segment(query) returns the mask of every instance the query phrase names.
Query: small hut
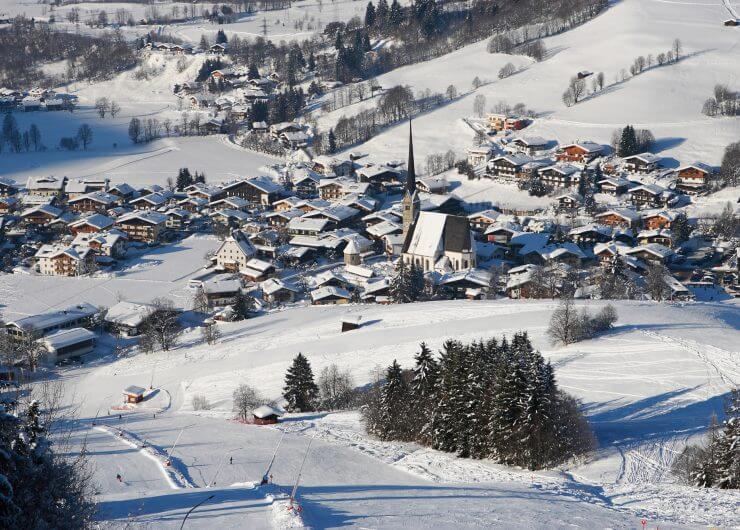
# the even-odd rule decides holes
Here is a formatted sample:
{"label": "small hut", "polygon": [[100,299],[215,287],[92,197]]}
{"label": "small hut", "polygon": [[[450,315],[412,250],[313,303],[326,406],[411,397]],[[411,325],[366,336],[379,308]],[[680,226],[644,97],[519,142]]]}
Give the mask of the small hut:
{"label": "small hut", "polygon": [[132,385],[124,389],[123,393],[124,399],[124,403],[129,404],[135,404],[143,401],[145,390],[144,388]]}
{"label": "small hut", "polygon": [[282,413],[276,409],[267,405],[263,405],[253,410],[253,423],[257,425],[265,425],[274,424],[278,423],[278,418]]}
{"label": "small hut", "polygon": [[361,316],[355,316],[350,315],[342,317],[341,322],[342,323],[341,330],[342,333],[360,328],[361,324]]}
{"label": "small hut", "polygon": [[735,27],[740,26],[740,20],[732,18],[723,21],[723,25],[729,27]]}

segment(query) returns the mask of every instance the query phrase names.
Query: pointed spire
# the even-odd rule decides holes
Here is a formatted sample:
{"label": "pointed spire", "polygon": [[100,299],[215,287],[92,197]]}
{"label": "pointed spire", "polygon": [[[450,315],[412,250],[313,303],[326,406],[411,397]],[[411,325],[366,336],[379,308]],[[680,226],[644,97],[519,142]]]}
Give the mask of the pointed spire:
{"label": "pointed spire", "polygon": [[416,180],[414,159],[413,146],[412,128],[411,119],[409,119],[409,148],[407,166],[407,173],[406,184],[405,188],[407,193],[412,194],[416,191]]}

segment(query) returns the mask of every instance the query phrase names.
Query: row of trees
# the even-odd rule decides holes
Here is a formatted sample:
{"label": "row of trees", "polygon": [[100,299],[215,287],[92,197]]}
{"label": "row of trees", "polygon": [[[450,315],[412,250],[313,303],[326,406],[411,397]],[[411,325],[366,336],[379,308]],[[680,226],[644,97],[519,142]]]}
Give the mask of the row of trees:
{"label": "row of trees", "polygon": [[652,132],[647,129],[636,129],[631,125],[626,125],[623,129],[614,131],[611,143],[612,147],[617,155],[621,157],[626,157],[642,153],[651,151],[655,142],[655,138]]}
{"label": "row of trees", "polygon": [[96,99],[94,106],[100,118],[104,118],[108,113],[113,119],[120,112],[121,108],[119,104],[114,100],[110,99],[106,97],[102,97]]}
{"label": "row of trees", "polygon": [[6,113],[3,119],[2,131],[0,135],[0,152],[1,154],[6,146],[11,151],[15,153],[19,153],[23,151],[38,151],[46,149],[41,140],[41,134],[39,129],[35,123],[30,125],[28,130],[21,132],[12,113]]}
{"label": "row of trees", "polygon": [[455,453],[463,457],[489,458],[504,464],[536,469],[550,467],[591,451],[594,447],[594,439],[576,401],[558,388],[551,365],[533,348],[526,332],[519,332],[509,342],[505,337],[498,341],[494,339],[467,344],[452,340],[445,342],[437,359],[423,342],[412,372],[405,372],[395,360],[388,368],[384,380],[375,383],[361,412],[367,431],[384,440],[416,441],[442,451]]}
{"label": "row of trees", "polygon": [[565,296],[561,301],[560,305],[552,314],[547,333],[554,344],[566,345],[591,338],[612,328],[618,317],[616,310],[612,305],[608,304],[593,317],[585,306],[580,312],[575,307],[573,299]]}
{"label": "row of trees", "polygon": [[91,127],[86,124],[82,124],[78,129],[75,136],[61,138],[59,144],[59,148],[69,151],[77,150],[81,145],[85,151],[93,140],[93,132]]}

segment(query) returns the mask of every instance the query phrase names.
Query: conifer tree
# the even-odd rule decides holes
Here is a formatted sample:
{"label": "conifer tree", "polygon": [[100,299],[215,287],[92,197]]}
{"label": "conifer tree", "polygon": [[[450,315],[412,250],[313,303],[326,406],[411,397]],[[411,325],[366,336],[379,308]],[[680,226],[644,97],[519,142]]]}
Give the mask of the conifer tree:
{"label": "conifer tree", "polygon": [[440,375],[437,396],[437,403],[431,421],[431,435],[432,447],[439,450],[449,452],[456,452],[458,439],[456,426],[459,416],[458,374],[460,347],[460,343],[453,341],[446,341],[443,346],[440,359]]}
{"label": "conifer tree", "polygon": [[439,366],[426,344],[422,342],[420,346],[420,350],[415,357],[415,366],[413,370],[414,375],[411,384],[414,406],[412,410],[414,418],[412,425],[417,439],[423,443],[429,443],[431,439],[431,418],[434,408],[437,395],[437,385],[439,374]]}
{"label": "conifer tree", "polygon": [[369,28],[373,26],[375,21],[376,14],[374,5],[371,0],[367,5],[366,9],[365,18],[365,26]]}
{"label": "conifer tree", "polygon": [[408,303],[414,301],[414,297],[413,293],[414,285],[413,285],[409,267],[405,263],[403,258],[399,258],[396,266],[394,275],[391,280],[389,288],[391,298],[394,303]]}
{"label": "conifer tree", "polygon": [[385,385],[383,385],[380,403],[380,411],[379,430],[376,434],[383,440],[410,440],[410,431],[408,423],[408,415],[410,408],[410,393],[399,364],[395,359],[387,369]]}
{"label": "conifer tree", "polygon": [[319,390],[314,380],[312,369],[309,362],[306,357],[299,353],[294,359],[292,364],[286,374],[283,395],[287,402],[287,410],[294,412],[302,412],[314,410],[319,394]]}

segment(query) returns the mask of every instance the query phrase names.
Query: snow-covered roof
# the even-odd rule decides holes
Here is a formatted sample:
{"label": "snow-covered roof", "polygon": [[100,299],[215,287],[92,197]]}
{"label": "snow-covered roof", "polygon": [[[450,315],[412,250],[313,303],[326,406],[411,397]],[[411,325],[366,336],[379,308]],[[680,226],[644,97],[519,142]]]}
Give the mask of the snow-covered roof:
{"label": "snow-covered roof", "polygon": [[636,159],[640,160],[648,164],[654,164],[659,162],[660,158],[654,154],[649,152],[632,155],[624,158],[625,161]]}
{"label": "snow-covered roof", "polygon": [[350,299],[351,297],[349,292],[345,289],[339,287],[331,286],[325,286],[311,291],[310,295],[313,301],[316,301],[331,297],[335,297],[339,298]]}
{"label": "snow-covered roof", "polygon": [[107,322],[132,327],[137,327],[142,324],[149,314],[152,308],[152,306],[124,301],[121,301],[110,307],[107,312],[104,319]]}
{"label": "snow-covered roof", "polygon": [[330,221],[326,219],[298,217],[290,219],[287,227],[291,230],[303,230],[321,232],[329,225]]}
{"label": "snow-covered roof", "polygon": [[639,220],[639,214],[633,210],[627,209],[613,209],[602,213],[594,215],[596,219],[603,218],[613,215],[633,222]]}
{"label": "snow-covered roof", "polygon": [[146,389],[135,385],[131,385],[127,387],[123,390],[124,394],[136,396],[143,396],[146,391]]}
{"label": "snow-covered roof", "polygon": [[412,237],[407,250],[408,253],[420,256],[430,257],[434,257],[442,250],[444,229],[447,217],[445,214],[429,212],[420,212]]}
{"label": "snow-covered roof", "polygon": [[662,259],[666,258],[673,254],[673,251],[667,247],[657,243],[652,243],[645,245],[641,245],[630,249],[625,253],[630,255],[642,252],[647,252],[656,256]]}
{"label": "snow-covered roof", "polygon": [[70,223],[70,227],[76,228],[81,226],[88,225],[94,228],[101,230],[105,229],[111,226],[115,223],[114,219],[104,215],[100,214],[94,214],[87,217],[82,218],[72,223]]}
{"label": "snow-covered roof", "polygon": [[91,304],[83,302],[77,305],[69,307],[65,309],[24,317],[7,323],[21,329],[27,328],[38,329],[43,329],[56,326],[61,326],[69,322],[83,318],[89,318],[98,312],[97,308]]}
{"label": "snow-covered roof", "polygon": [[236,279],[214,279],[205,281],[201,284],[204,293],[215,295],[227,293],[233,293],[239,291],[241,288],[241,282]]}
{"label": "snow-covered roof", "polygon": [[282,412],[274,408],[267,405],[263,405],[251,411],[256,418],[263,419],[272,416],[281,416]]}
{"label": "snow-covered roof", "polygon": [[160,212],[148,211],[135,211],[121,216],[116,221],[117,224],[123,224],[129,221],[135,220],[139,220],[146,223],[154,225],[162,224],[166,222],[166,215]]}
{"label": "snow-covered roof", "polygon": [[40,342],[50,349],[57,350],[65,347],[74,345],[95,338],[95,334],[87,329],[81,328],[72,328],[57,331],[42,338]]}
{"label": "snow-covered roof", "polygon": [[280,279],[276,278],[271,278],[260,283],[260,287],[265,294],[270,295],[280,291],[281,290],[288,290],[293,292],[297,292],[300,290],[292,284],[287,283]]}

